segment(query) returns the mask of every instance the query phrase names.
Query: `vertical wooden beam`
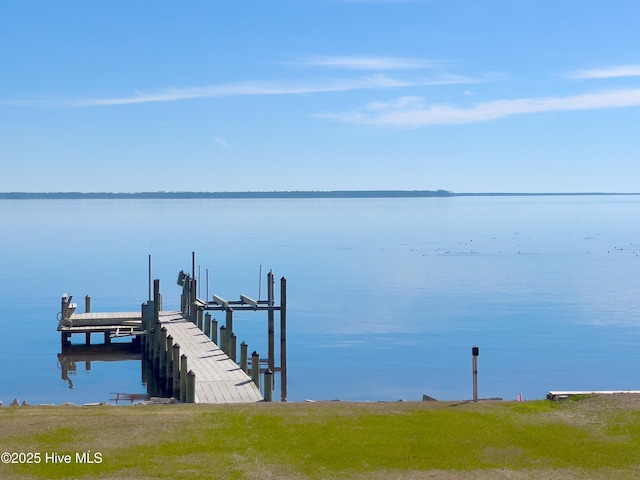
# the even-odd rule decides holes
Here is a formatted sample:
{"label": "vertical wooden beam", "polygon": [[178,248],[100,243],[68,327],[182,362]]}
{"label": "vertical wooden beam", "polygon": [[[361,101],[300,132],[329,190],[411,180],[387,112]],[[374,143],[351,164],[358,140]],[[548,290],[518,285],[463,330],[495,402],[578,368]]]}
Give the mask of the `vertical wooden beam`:
{"label": "vertical wooden beam", "polygon": [[228,339],[227,330],[225,325],[220,326],[220,344],[219,346],[222,351],[226,354],[228,354]]}
{"label": "vertical wooden beam", "polygon": [[160,280],[155,278],[154,283],[154,324],[159,320],[160,304]]}
{"label": "vertical wooden beam", "polygon": [[159,374],[160,360],[160,338],[162,325],[161,325],[160,321],[156,321],[154,329],[153,342],[153,354],[152,363],[153,367],[152,369],[156,378]]}
{"label": "vertical wooden beam", "polygon": [[211,337],[211,313],[207,312],[204,316],[204,332],[206,336],[210,339]]}
{"label": "vertical wooden beam", "polygon": [[166,352],[165,354],[166,358],[167,372],[165,386],[165,391],[167,392],[167,396],[170,397],[172,396],[173,384],[173,372],[174,368],[173,359],[173,336],[169,334],[166,340]]}
{"label": "vertical wooden beam", "polygon": [[272,373],[275,369],[275,319],[273,305],[274,307],[274,275],[270,270],[267,277],[268,308],[268,368],[272,370]]}
{"label": "vertical wooden beam", "polygon": [[280,292],[281,296],[280,311],[280,358],[281,386],[281,401],[286,402],[288,393],[287,390],[287,348],[286,344],[287,330],[287,320],[286,316],[287,312],[287,281],[285,277],[281,277],[281,288]]}
{"label": "vertical wooden beam", "polygon": [[273,372],[269,369],[266,369],[264,376],[264,402],[273,402],[273,392],[274,384],[273,380],[274,380]]}
{"label": "vertical wooden beam", "polygon": [[[90,314],[91,310],[91,298],[88,294],[85,297],[85,312]],[[86,345],[91,345],[91,333],[87,332],[85,336],[85,341]],[[106,340],[106,336],[105,339],[105,343],[107,343]]]}
{"label": "vertical wooden beam", "polygon": [[66,294],[65,293],[62,297],[61,302],[61,320],[68,318],[68,309],[70,301]]}
{"label": "vertical wooden beam", "polygon": [[194,306],[197,312],[196,316],[197,318],[197,325],[200,330],[203,331],[203,310],[200,310],[202,309],[196,307],[194,303]]}
{"label": "vertical wooden beam", "polygon": [[227,336],[231,337],[230,336],[233,332],[233,310],[230,306],[226,311],[226,330]]}
{"label": "vertical wooden beam", "polygon": [[237,363],[237,336],[236,334],[232,332],[229,337],[229,355],[228,355],[231,359],[232,360]]}
{"label": "vertical wooden beam", "polygon": [[197,317],[199,309],[197,307],[196,299],[197,297],[196,292],[197,284],[197,280],[193,277],[191,281],[190,304],[190,319],[192,323],[197,324]]}
{"label": "vertical wooden beam", "polygon": [[182,354],[180,361],[180,399],[182,402],[186,402],[187,394],[186,389],[188,366],[188,362],[186,354]]}
{"label": "vertical wooden beam", "polygon": [[196,374],[191,370],[187,373],[186,390],[186,400],[185,398],[186,403],[195,403],[195,394],[196,378]]}
{"label": "vertical wooden beam", "polygon": [[240,366],[242,370],[246,373],[248,373],[248,345],[247,343],[243,341],[241,345],[241,359]]}
{"label": "vertical wooden beam", "polygon": [[252,354],[252,364],[251,373],[252,379],[257,388],[260,389],[260,357],[258,352],[254,351]]}
{"label": "vertical wooden beam", "polygon": [[180,345],[177,343],[175,343],[172,348],[173,364],[173,397],[180,401],[180,376],[181,368]]}
{"label": "vertical wooden beam", "polygon": [[163,390],[166,383],[167,373],[167,354],[166,350],[167,340],[167,328],[163,325],[160,331],[159,344],[159,357],[158,355],[159,370],[158,375],[160,388]]}
{"label": "vertical wooden beam", "polygon": [[218,338],[218,321],[214,318],[212,321],[212,325],[211,329],[212,333],[212,340],[215,345],[220,346]]}

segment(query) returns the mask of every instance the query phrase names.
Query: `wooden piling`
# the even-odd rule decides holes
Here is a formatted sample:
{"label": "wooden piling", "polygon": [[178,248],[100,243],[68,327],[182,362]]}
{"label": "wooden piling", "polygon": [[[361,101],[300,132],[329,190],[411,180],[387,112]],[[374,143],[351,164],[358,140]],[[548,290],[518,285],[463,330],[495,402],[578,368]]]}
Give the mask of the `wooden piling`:
{"label": "wooden piling", "polygon": [[160,280],[155,278],[154,283],[154,321],[153,319],[154,324],[159,321],[160,303]]}
{"label": "wooden piling", "polygon": [[68,347],[70,343],[70,334],[65,332],[62,332],[61,337],[61,352],[63,353],[68,350]]}
{"label": "wooden piling", "polygon": [[182,353],[180,363],[180,399],[182,402],[186,402],[187,394],[186,387],[187,381],[188,363],[187,356]]}
{"label": "wooden piling", "polygon": [[61,320],[63,320],[68,319],[69,315],[68,311],[71,300],[72,297],[67,297],[66,293],[62,298],[61,305]]}
{"label": "wooden piling", "polygon": [[181,391],[180,388],[180,376],[181,368],[180,345],[177,343],[175,343],[172,348],[173,364],[173,397],[179,400]]}
{"label": "wooden piling", "polygon": [[158,347],[158,362],[159,370],[158,368],[159,383],[161,387],[166,384],[167,372],[167,354],[166,350],[167,340],[167,328],[163,326],[160,330],[159,342]]}
{"label": "wooden piling", "polygon": [[211,329],[212,333],[212,340],[215,345],[220,346],[218,342],[218,321],[214,318],[212,321],[212,325]]}
{"label": "wooden piling", "polygon": [[227,308],[226,313],[226,334],[230,337],[234,330],[233,327],[233,309],[231,308]]}
{"label": "wooden piling", "polygon": [[267,369],[264,374],[264,392],[263,396],[265,402],[273,402],[273,386],[274,382],[273,373],[270,369]]}
{"label": "wooden piling", "polygon": [[243,341],[241,345],[241,359],[240,366],[242,370],[246,373],[248,373],[248,345],[247,343]]}
{"label": "wooden piling", "polygon": [[202,309],[196,307],[197,313],[196,312],[197,323],[196,323],[198,327],[202,332],[203,330],[203,310],[200,310]]}
{"label": "wooden piling", "polygon": [[258,352],[254,351],[252,354],[252,363],[251,374],[252,380],[258,389],[260,389],[260,357]]}
{"label": "wooden piling", "polygon": [[220,326],[220,345],[219,345],[222,351],[227,355],[229,351],[228,346],[228,340],[227,329],[225,325]]}
{"label": "wooden piling", "polygon": [[232,332],[229,338],[229,358],[235,362],[237,363],[237,336],[236,334]]}
{"label": "wooden piling", "polygon": [[186,400],[185,398],[186,403],[195,403],[195,394],[196,374],[191,370],[187,373],[186,390]]}
{"label": "wooden piling", "polygon": [[165,389],[168,397],[172,396],[173,384],[173,371],[174,367],[173,362],[173,336],[169,334],[166,341],[166,351],[165,355],[167,360],[166,361],[166,376]]}
{"label": "wooden piling", "polygon": [[194,275],[191,280],[190,293],[190,318],[192,323],[197,324],[198,316],[198,311],[196,299],[197,297],[196,293],[197,285],[197,280]]}
{"label": "wooden piling", "polygon": [[207,312],[204,316],[204,332],[207,337],[207,338],[211,338],[211,313]]}
{"label": "wooden piling", "polygon": [[287,320],[286,316],[287,310],[287,281],[285,277],[281,277],[281,288],[280,292],[281,296],[280,313],[280,372],[281,390],[281,401],[286,403],[288,394],[287,390],[288,386],[287,379],[287,348],[286,344]]}
{"label": "wooden piling", "polygon": [[270,307],[268,310],[268,368],[272,370],[272,373],[275,369],[275,319],[273,305],[274,307],[274,276],[271,270],[268,272],[267,279],[268,307]]}
{"label": "wooden piling", "polygon": [[155,324],[153,338],[153,346],[152,369],[155,373],[157,375],[159,371],[160,363],[159,358],[160,360],[160,341],[161,329],[162,327],[160,321],[157,321]]}
{"label": "wooden piling", "polygon": [[85,298],[85,311],[86,313],[90,313],[91,311],[91,297],[88,295],[86,295]]}
{"label": "wooden piling", "polygon": [[[147,351],[147,336],[146,332],[148,331],[147,326],[147,313],[149,302],[147,302],[142,304],[141,308],[141,312],[142,326],[141,324],[142,331],[146,333],[139,336],[140,340],[141,350],[143,357]],[[151,285],[150,288],[151,290]]]}
{"label": "wooden piling", "polygon": [[85,341],[86,345],[91,345],[91,332],[87,332],[85,335]]}

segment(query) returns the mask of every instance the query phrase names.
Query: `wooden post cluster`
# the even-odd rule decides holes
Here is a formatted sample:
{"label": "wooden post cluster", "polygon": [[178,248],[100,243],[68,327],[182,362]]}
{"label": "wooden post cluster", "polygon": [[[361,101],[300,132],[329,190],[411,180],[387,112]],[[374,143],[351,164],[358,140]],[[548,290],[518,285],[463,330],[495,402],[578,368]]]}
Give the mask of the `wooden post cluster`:
{"label": "wooden post cluster", "polygon": [[[234,308],[241,310],[267,310],[267,344],[266,369],[270,370],[273,377],[273,383],[275,387],[275,373],[280,372],[281,382],[281,401],[287,401],[288,392],[287,371],[287,280],[283,276],[280,281],[280,305],[276,305],[275,292],[275,278],[273,272],[269,271],[267,275],[267,300],[254,300],[245,295],[240,295],[240,301],[229,301],[213,294],[213,306],[208,302],[200,308],[225,311],[225,324],[218,329],[217,321],[213,318],[211,330],[207,330],[208,323],[206,315],[204,324],[205,334],[213,340],[229,358],[238,363],[237,338],[233,327],[234,319]],[[242,369],[252,373],[257,372],[258,377],[262,374],[259,367],[249,367],[248,355],[244,349],[249,349],[244,343],[241,347],[239,364]],[[279,353],[279,367],[276,363],[277,350],[276,337],[276,323],[275,314],[276,310],[280,312],[279,328],[280,332]],[[260,385],[260,380],[253,379],[256,385]]]}
{"label": "wooden post cluster", "polygon": [[143,326],[146,333],[141,343],[144,362],[147,366],[143,366],[144,375],[151,395],[158,396],[172,396],[184,402],[195,402],[195,374],[188,369],[188,362],[186,354],[182,353],[180,345],[174,342],[174,338],[168,332],[167,328],[160,323],[161,300],[159,280],[154,280],[154,300],[148,302],[142,306],[142,316]]}

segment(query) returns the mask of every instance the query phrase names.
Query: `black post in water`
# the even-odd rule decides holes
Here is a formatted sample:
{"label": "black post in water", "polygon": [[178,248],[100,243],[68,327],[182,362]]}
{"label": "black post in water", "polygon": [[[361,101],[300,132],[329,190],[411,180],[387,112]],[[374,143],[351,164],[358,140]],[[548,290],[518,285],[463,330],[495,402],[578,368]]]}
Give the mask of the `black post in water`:
{"label": "black post in water", "polygon": [[475,346],[472,349],[472,355],[473,377],[473,401],[476,402],[478,401],[478,365],[479,347]]}

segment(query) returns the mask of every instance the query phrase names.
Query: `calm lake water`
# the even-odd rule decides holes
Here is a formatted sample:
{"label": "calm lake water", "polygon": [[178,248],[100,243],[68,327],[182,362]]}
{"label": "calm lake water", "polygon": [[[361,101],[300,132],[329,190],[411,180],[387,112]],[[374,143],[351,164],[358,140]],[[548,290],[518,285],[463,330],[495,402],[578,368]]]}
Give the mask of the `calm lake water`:
{"label": "calm lake water", "polygon": [[[107,402],[116,393],[144,393],[140,361],[92,362],[90,371],[78,363],[71,390],[59,366],[60,336],[56,330],[61,294],[71,294],[83,312],[84,295],[92,295],[93,311],[136,311],[148,296],[148,254],[153,258],[153,278],[160,278],[165,309],[178,309],[181,290],[176,284],[178,270],[191,271],[191,252],[196,251],[201,273],[201,297],[206,297],[204,275],[209,270],[209,292],[228,299],[259,296],[259,268],[288,279],[289,400],[421,400],[423,393],[439,399],[469,399],[472,395],[471,346],[480,346],[480,397],[541,398],[552,389],[640,389],[640,196],[583,196],[579,197],[464,197],[408,199],[164,200],[0,200],[0,320],[3,336],[0,360],[4,368],[0,399],[6,404],[17,397],[30,403]],[[249,342],[249,348],[267,354],[266,312],[235,314],[238,340]],[[74,335],[74,344],[84,340]]]}

